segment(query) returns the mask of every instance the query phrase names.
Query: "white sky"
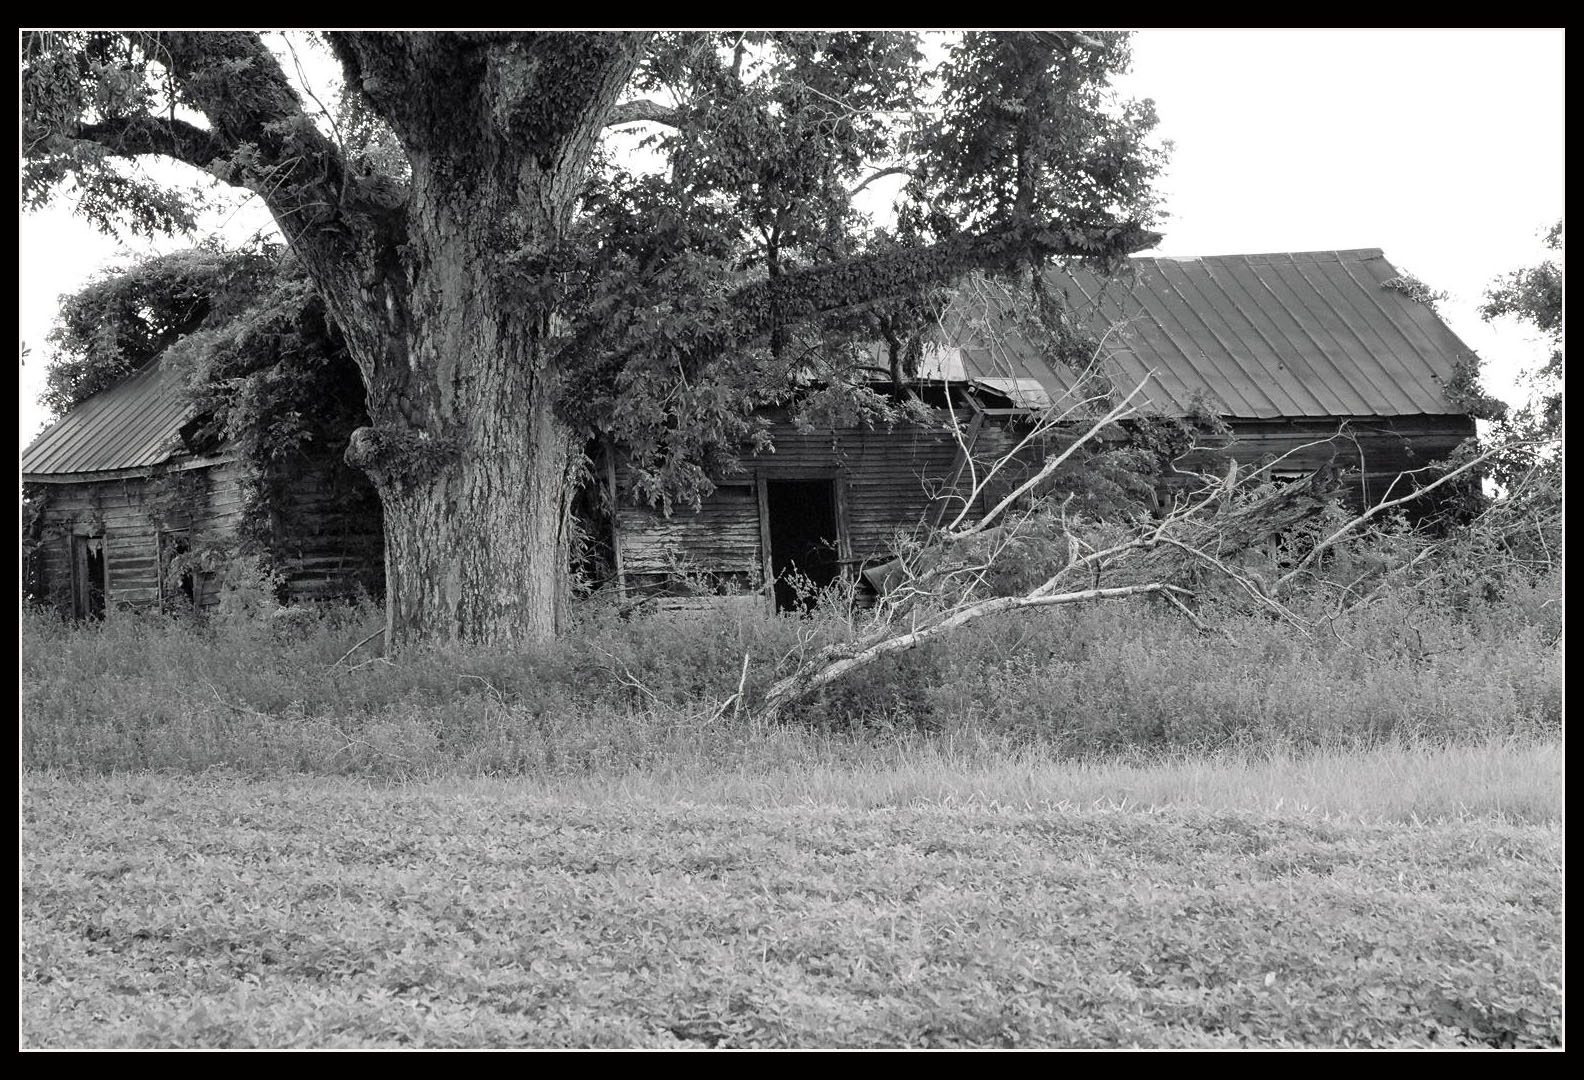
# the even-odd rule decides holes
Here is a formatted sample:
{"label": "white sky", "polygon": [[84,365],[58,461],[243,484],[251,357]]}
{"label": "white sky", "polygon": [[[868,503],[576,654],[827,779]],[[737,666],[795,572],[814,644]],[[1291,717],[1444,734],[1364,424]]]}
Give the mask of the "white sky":
{"label": "white sky", "polygon": [[[1161,189],[1166,197],[1165,241],[1151,255],[1206,255],[1377,247],[1396,267],[1451,295],[1439,308],[1455,332],[1486,361],[1488,389],[1509,400],[1517,399],[1516,372],[1537,365],[1545,351],[1536,337],[1515,324],[1486,325],[1476,313],[1482,294],[1495,277],[1548,257],[1538,237],[1564,213],[1564,33],[1560,30],[1327,31],[1147,30],[1136,34],[1134,69],[1121,85],[1127,94],[1156,100],[1162,137],[1176,144]],[[32,350],[20,375],[20,439],[23,446],[41,430],[45,413],[36,405],[58,296],[76,290],[105,265],[189,245],[188,240],[119,243],[101,235],[60,207],[20,218],[19,324],[22,342]],[[255,199],[227,222],[228,235],[245,235],[269,222]]]}

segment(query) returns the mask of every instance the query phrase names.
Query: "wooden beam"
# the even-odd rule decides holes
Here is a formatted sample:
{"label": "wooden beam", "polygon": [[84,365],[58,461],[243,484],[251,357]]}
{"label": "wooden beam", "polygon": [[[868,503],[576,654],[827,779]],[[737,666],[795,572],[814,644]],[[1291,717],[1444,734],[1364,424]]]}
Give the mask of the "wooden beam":
{"label": "wooden beam", "polygon": [[770,614],[776,614],[776,608],[768,502],[767,479],[760,472],[757,476],[757,496],[760,533],[760,550],[763,579],[763,591],[767,599]]}
{"label": "wooden beam", "polygon": [[614,447],[607,443],[604,448],[606,478],[610,499],[610,510],[612,537],[612,553],[618,593],[618,597],[626,599],[626,584],[621,532],[617,510],[619,506],[619,495],[615,467],[615,454]]}

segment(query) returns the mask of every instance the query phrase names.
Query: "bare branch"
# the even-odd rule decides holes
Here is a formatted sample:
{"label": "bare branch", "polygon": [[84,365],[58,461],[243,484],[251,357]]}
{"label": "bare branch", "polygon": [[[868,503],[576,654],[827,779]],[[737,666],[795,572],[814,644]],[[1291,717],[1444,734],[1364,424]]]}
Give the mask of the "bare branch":
{"label": "bare branch", "polygon": [[334,142],[345,156],[348,150],[347,142],[341,131],[334,114],[319,97],[314,88],[296,47],[288,36],[283,43],[291,57],[298,81],[304,92],[319,110],[325,121],[330,127]]}
{"label": "bare branch", "polygon": [[1307,631],[1300,619],[1271,596],[1259,577],[1255,575],[1238,573],[1219,559],[1201,549],[1170,536],[1161,536],[1159,542],[1173,547],[1210,566],[1235,583],[1259,604],[1268,608],[1279,617],[1308,636]]}
{"label": "bare branch", "polygon": [[605,122],[606,127],[642,121],[674,126],[677,121],[679,110],[648,99],[639,99],[617,104],[611,110]]}
{"label": "bare branch", "polygon": [[766,696],[764,710],[766,717],[773,719],[785,706],[803,698],[854,670],[868,665],[888,654],[909,649],[977,619],[1011,610],[1083,603],[1161,593],[1193,596],[1190,590],[1164,583],[1154,582],[1146,584],[1089,589],[1057,594],[996,597],[956,609],[909,632],[886,638],[825,666],[809,665],[772,685]]}
{"label": "bare branch", "polygon": [[[965,538],[984,531],[1011,506],[1024,495],[1050,476],[1075,453],[1113,422],[1133,412],[1132,402],[1143,390],[1154,376],[1152,371],[1118,404],[1088,428],[1082,436],[1055,458],[1048,459],[1036,473],[1017,487],[970,528],[949,532],[953,539]],[[962,520],[963,515],[959,515],[958,522]]]}
{"label": "bare branch", "polygon": [[382,626],[355,644],[331,665],[332,668],[337,667],[351,656],[361,647],[371,641],[376,637],[385,633],[385,627]]}
{"label": "bare branch", "polygon": [[[1196,629],[1205,634],[1216,634],[1216,630],[1205,623],[1180,599],[1170,591],[1164,591],[1159,594],[1192,624]],[[1231,633],[1223,628],[1218,634],[1235,645],[1236,640]]]}
{"label": "bare branch", "polygon": [[888,176],[897,175],[903,175],[910,176],[914,175],[914,170],[908,167],[894,166],[875,171],[847,193],[849,199],[854,198],[873,183]]}

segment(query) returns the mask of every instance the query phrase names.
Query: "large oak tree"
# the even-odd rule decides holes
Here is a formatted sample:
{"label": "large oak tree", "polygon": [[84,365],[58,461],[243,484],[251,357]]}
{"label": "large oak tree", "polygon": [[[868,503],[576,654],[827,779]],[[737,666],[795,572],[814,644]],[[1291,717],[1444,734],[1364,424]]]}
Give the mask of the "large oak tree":
{"label": "large oak tree", "polygon": [[[832,343],[869,333],[897,344],[918,322],[920,298],[974,269],[1017,270],[1057,257],[1113,262],[1152,243],[1150,186],[1162,156],[1144,142],[1155,120],[1149,103],[1116,101],[1109,82],[1128,62],[1126,35],[1107,33],[965,34],[932,70],[910,34],[369,33],[326,35],[347,84],[337,123],[298,94],[264,39],[246,32],[27,33],[23,36],[24,201],[35,205],[68,188],[90,220],[148,231],[185,225],[188,204],[125,167],[145,155],[179,160],[262,198],[323,300],[364,380],[371,423],[353,434],[347,458],[370,474],[385,510],[388,633],[392,642],[541,640],[555,633],[568,563],[571,501],[589,438],[617,439],[632,456],[638,479],[655,498],[698,496],[712,467],[752,433],[750,413],[798,380],[840,381]],[[880,235],[851,207],[854,193],[887,172],[908,176],[906,204],[894,234]],[[608,136],[643,124],[660,169],[626,166]]]}

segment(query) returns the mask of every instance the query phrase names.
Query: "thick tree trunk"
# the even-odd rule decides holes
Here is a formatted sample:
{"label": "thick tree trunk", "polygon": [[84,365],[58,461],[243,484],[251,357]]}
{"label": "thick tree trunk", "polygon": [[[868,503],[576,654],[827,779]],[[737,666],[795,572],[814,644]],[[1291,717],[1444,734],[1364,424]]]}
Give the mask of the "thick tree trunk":
{"label": "thick tree trunk", "polygon": [[[545,394],[539,394],[528,415],[516,414],[487,442],[475,440],[416,483],[383,476],[387,590],[387,634],[393,644],[462,642],[484,644],[545,641],[555,636],[562,613],[569,560],[568,503],[572,446],[569,432],[551,415]],[[494,426],[478,411],[478,426]]]}
{"label": "thick tree trunk", "polygon": [[343,35],[336,46],[368,97],[407,145],[411,176],[400,228],[374,229],[351,263],[332,251],[315,275],[363,371],[372,425],[354,434],[347,459],[368,471],[381,496],[385,515],[388,642],[398,648],[406,644],[542,642],[554,637],[565,602],[570,565],[570,511],[579,449],[573,432],[557,415],[560,374],[549,341],[556,313],[530,266],[564,238],[605,118],[637,63],[643,35],[353,35]]}
{"label": "thick tree trunk", "polygon": [[388,640],[396,648],[409,644],[543,642],[555,637],[563,611],[570,559],[569,519],[577,449],[572,430],[556,415],[557,374],[546,352],[550,313],[523,300],[502,267],[503,236],[516,251],[540,250],[553,243],[571,198],[554,173],[540,173],[536,191],[518,183],[503,191],[485,186],[441,193],[418,168],[410,208],[414,221],[404,256],[404,291],[383,278],[390,302],[369,303],[370,289],[362,289],[361,316],[374,319],[365,336],[375,361],[364,369],[373,425],[354,434],[347,459],[368,471],[382,498],[385,520]]}

